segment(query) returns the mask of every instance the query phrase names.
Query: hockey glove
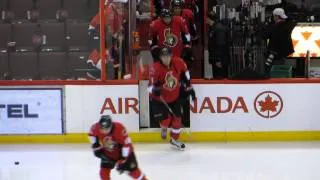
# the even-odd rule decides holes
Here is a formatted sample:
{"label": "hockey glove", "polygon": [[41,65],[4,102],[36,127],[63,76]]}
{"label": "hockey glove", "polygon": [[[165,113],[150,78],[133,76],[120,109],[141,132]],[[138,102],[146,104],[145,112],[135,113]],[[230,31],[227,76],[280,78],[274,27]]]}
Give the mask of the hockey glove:
{"label": "hockey glove", "polygon": [[138,166],[135,160],[134,161],[129,157],[130,158],[123,159],[118,161],[117,164],[116,170],[121,174],[126,171],[131,171],[137,168]]}
{"label": "hockey glove", "polygon": [[192,62],[194,59],[192,55],[192,51],[191,47],[187,46],[185,47],[184,47],[182,55],[182,59],[183,59],[188,62]]}
{"label": "hockey glove", "polygon": [[152,92],[155,96],[160,97],[161,95],[161,88],[159,87],[153,87]]}
{"label": "hockey glove", "polygon": [[[104,155],[103,150],[104,149],[100,149],[98,150],[94,150],[94,154],[96,157],[101,159],[101,163],[103,166],[114,167],[115,163],[114,160],[111,159]],[[92,148],[99,148],[100,145],[97,143],[95,144],[94,145],[93,143]]]}
{"label": "hockey glove", "polygon": [[120,173],[118,174],[123,174],[126,169],[126,167],[125,169],[127,161],[128,160],[124,159],[117,162],[116,170]]}
{"label": "hockey glove", "polygon": [[188,96],[191,96],[192,101],[195,101],[196,99],[196,94],[194,89],[192,88],[194,87],[189,87],[187,88],[186,89],[187,94],[188,92]]}
{"label": "hockey glove", "polygon": [[161,48],[158,46],[154,46],[151,48],[151,52],[154,62],[161,60],[160,59],[160,54]]}

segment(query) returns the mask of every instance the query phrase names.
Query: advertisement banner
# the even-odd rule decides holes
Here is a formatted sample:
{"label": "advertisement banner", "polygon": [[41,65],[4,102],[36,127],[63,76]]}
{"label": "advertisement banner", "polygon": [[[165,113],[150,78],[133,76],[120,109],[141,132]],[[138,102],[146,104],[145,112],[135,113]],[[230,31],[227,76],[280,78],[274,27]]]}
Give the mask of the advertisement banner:
{"label": "advertisement banner", "polygon": [[293,57],[306,57],[307,50],[308,51],[310,51],[310,56],[313,57],[319,57],[320,55],[320,24],[318,23],[298,23],[296,27],[294,29],[292,33],[292,39],[295,52],[290,56]]}
{"label": "advertisement banner", "polygon": [[63,133],[63,110],[62,93],[62,89],[32,89],[0,89],[0,134],[59,134]]}
{"label": "advertisement banner", "polygon": [[66,125],[66,129],[68,133],[79,133],[88,132],[90,128],[93,123],[98,122],[100,116],[108,114],[112,116],[115,121],[119,121],[123,123],[126,127],[129,132],[139,132],[139,110],[138,89],[138,85],[117,85],[77,86],[67,85],[65,89],[66,97],[66,118],[67,120]]}
{"label": "advertisement banner", "polygon": [[317,120],[320,116],[320,112],[318,109],[320,106],[319,96],[320,88],[320,84],[212,84],[200,85],[194,85],[197,93],[197,101],[191,104],[191,129],[194,131],[214,132],[239,131],[249,132],[260,131],[281,131],[304,130],[320,130],[320,121]]}

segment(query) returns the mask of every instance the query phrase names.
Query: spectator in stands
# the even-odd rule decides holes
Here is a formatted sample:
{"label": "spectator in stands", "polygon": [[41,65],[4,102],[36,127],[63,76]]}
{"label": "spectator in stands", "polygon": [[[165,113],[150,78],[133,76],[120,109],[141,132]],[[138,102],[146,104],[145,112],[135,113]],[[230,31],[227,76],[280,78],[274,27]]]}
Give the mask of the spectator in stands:
{"label": "spectator in stands", "polygon": [[209,36],[208,40],[209,62],[212,66],[213,76],[213,78],[217,79],[221,79],[229,77],[228,76],[229,52],[228,33],[228,28],[220,22],[217,18],[216,14],[212,11],[210,11],[207,17],[206,22],[209,26],[209,30],[208,34]]}
{"label": "spectator in stands", "polygon": [[292,42],[291,34],[296,24],[295,22],[289,20],[286,14],[285,13],[284,9],[280,8],[276,8],[273,12],[274,24],[270,25],[263,33],[264,38],[269,40],[267,49],[268,51],[267,55],[268,53],[267,59],[265,63],[265,71],[268,76],[269,74],[271,69],[273,65],[281,65],[285,63],[285,58],[294,52],[294,50]]}

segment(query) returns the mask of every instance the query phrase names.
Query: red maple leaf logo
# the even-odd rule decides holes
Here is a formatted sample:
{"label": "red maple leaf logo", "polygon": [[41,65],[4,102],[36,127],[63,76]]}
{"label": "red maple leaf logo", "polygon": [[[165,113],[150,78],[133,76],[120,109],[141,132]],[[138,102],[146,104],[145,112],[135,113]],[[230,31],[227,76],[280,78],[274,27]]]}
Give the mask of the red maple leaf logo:
{"label": "red maple leaf logo", "polygon": [[259,94],[258,94],[254,101],[254,108],[257,114],[262,117],[268,119],[269,119],[273,118],[277,116],[281,113],[284,106],[282,98],[278,93],[271,91],[265,91]]}
{"label": "red maple leaf logo", "polygon": [[271,96],[269,94],[265,99],[264,101],[260,101],[258,102],[260,107],[261,107],[260,112],[266,112],[267,110],[268,114],[268,118],[269,116],[270,111],[273,112],[277,112],[277,107],[276,109],[277,105],[278,107],[279,101],[273,100]]}

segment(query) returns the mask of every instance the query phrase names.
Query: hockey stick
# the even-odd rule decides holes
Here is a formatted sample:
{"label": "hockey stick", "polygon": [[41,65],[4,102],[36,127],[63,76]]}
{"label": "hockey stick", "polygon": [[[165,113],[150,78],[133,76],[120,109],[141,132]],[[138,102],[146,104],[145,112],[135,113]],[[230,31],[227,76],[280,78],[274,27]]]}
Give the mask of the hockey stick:
{"label": "hockey stick", "polygon": [[[122,52],[123,54],[123,48],[122,50],[123,46],[123,40],[124,39],[120,38],[119,43],[119,63],[120,65],[118,69],[118,73],[117,76],[118,80],[120,80],[122,76],[122,66],[123,60],[123,56]],[[119,36],[123,36],[122,34]]]}
{"label": "hockey stick", "polygon": [[[165,106],[174,117],[177,118],[177,117],[173,111],[161,95],[160,98],[160,99]],[[189,137],[193,140],[192,135],[190,129],[185,128],[182,122],[181,123],[182,129],[186,132]]]}

